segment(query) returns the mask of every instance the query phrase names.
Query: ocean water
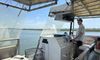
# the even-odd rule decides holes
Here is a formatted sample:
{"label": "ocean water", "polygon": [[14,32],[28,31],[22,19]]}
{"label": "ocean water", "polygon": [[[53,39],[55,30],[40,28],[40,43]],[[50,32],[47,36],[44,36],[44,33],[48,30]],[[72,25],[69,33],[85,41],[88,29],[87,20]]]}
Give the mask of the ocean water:
{"label": "ocean water", "polygon": [[39,40],[40,35],[42,31],[32,30],[23,30],[20,34],[20,53],[23,54],[24,54],[25,50],[31,48],[36,48],[38,40]]}
{"label": "ocean water", "polygon": [[[39,40],[40,35],[42,31],[38,30],[40,31],[36,30],[23,30],[20,34],[20,53],[23,54],[24,54],[25,50],[31,48],[36,48],[38,40]],[[100,32],[86,32],[85,35],[99,36],[100,36]],[[61,33],[64,33],[64,31],[61,31]]]}
{"label": "ocean water", "polygon": [[[38,41],[40,36],[42,32],[42,30],[21,30],[11,29],[9,30],[5,29],[1,31],[0,38],[5,38],[14,37],[12,38],[17,37],[19,37],[20,41],[20,54],[23,54],[21,55],[25,54],[25,50],[31,48],[36,48],[37,46]],[[100,36],[100,32],[86,32],[85,35],[99,36]],[[8,46],[9,44],[12,45],[13,43],[8,41],[8,42],[5,43],[1,42],[0,43],[0,47],[4,46]],[[43,31],[44,34],[48,34],[56,31],[53,30],[49,30],[49,32],[44,30]],[[57,33],[59,33],[63,34],[65,31],[57,31]],[[18,31],[19,31],[19,32],[18,33]],[[68,34],[68,31],[67,32]],[[8,33],[7,34],[7,32],[8,32]],[[9,34],[10,34],[10,35],[9,36]],[[3,35],[4,35],[4,36],[3,37]]]}

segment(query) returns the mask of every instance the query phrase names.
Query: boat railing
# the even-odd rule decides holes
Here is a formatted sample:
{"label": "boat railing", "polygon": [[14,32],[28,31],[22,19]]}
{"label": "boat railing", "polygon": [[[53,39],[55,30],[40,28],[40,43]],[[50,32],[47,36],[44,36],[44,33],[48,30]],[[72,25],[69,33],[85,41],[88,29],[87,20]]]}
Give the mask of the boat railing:
{"label": "boat railing", "polygon": [[19,39],[3,39],[1,40],[0,41],[0,60],[6,58],[12,57],[16,55],[17,54],[19,54]]}
{"label": "boat railing", "polygon": [[77,60],[88,60],[89,55],[91,52],[92,51],[93,51],[95,44],[94,42],[92,45],[91,43],[91,46],[85,50],[76,58],[74,59]]}

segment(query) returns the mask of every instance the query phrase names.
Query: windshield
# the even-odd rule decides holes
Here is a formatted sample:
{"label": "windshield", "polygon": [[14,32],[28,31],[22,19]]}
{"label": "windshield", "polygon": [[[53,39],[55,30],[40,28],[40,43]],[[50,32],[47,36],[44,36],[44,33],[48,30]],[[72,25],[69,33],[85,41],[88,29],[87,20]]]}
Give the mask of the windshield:
{"label": "windshield", "polygon": [[68,32],[68,30],[70,27],[70,23],[69,22],[59,21],[54,20],[54,18],[50,18],[49,16],[48,20],[49,19],[47,23],[45,25],[42,31],[41,36],[53,36],[55,34],[64,34],[64,32]]}

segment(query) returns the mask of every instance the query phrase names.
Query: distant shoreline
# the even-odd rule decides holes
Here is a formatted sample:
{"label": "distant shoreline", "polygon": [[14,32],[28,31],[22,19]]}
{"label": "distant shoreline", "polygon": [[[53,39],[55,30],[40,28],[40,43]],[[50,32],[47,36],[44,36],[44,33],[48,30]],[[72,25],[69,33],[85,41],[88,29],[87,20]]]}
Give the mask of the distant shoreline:
{"label": "distant shoreline", "polygon": [[[86,32],[100,32],[100,29],[85,29]],[[69,31],[69,29],[61,29],[61,31]],[[77,29],[74,29],[75,32]]]}
{"label": "distant shoreline", "polygon": [[[12,29],[25,30],[35,30],[39,31],[46,30],[50,30],[48,29],[36,29],[28,28],[30,29],[26,28],[21,29],[19,28],[3,28],[6,29]],[[100,32],[100,29],[93,28],[91,29],[88,28],[84,30],[87,32]],[[69,31],[71,29],[55,29],[58,31]],[[74,29],[75,32],[77,29]],[[0,29],[4,29],[2,28],[0,28]],[[51,28],[51,30],[52,30],[52,29]]]}
{"label": "distant shoreline", "polygon": [[[100,32],[100,29],[85,29],[86,32]],[[37,31],[46,30],[50,30],[48,29],[21,29],[24,30],[39,30]],[[59,31],[69,31],[71,29],[56,29]],[[77,29],[74,29],[75,32]]]}

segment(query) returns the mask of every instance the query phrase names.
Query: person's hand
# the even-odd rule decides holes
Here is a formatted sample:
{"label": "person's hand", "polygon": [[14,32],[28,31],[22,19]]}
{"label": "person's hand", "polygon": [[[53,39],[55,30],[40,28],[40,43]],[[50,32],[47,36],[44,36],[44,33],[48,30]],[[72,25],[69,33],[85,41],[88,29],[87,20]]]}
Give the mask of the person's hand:
{"label": "person's hand", "polygon": [[71,39],[70,42],[75,42],[75,39]]}
{"label": "person's hand", "polygon": [[71,39],[70,42],[73,42],[71,43],[76,44],[77,43],[75,39]]}

